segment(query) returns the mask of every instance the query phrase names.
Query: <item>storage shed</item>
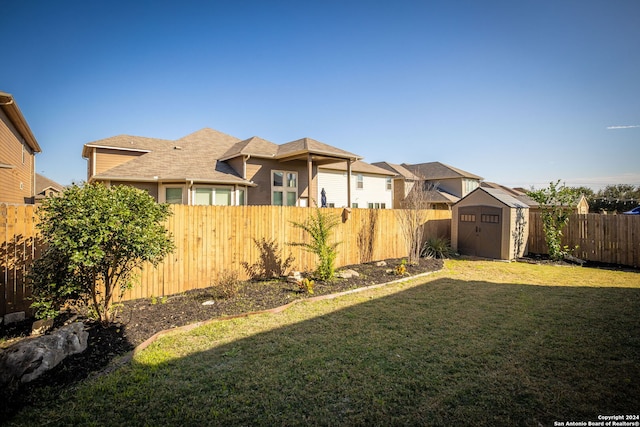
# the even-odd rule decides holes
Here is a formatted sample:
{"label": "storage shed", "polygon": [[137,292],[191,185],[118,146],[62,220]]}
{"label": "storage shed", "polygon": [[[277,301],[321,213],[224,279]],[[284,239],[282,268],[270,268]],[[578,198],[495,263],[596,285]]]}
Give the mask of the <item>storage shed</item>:
{"label": "storage shed", "polygon": [[510,260],[523,256],[526,252],[526,247],[529,230],[529,206],[503,190],[492,188],[479,187],[457,202],[452,209],[452,224],[451,239],[453,249],[461,254],[495,259]]}

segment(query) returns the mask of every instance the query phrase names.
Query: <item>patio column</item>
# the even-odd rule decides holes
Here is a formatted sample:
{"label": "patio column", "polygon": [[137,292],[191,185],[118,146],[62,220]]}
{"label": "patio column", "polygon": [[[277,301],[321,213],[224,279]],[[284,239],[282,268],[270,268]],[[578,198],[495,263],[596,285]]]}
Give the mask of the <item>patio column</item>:
{"label": "patio column", "polygon": [[348,158],[347,163],[347,208],[351,208],[352,205],[351,200],[351,175],[352,171],[351,168],[352,160]]}
{"label": "patio column", "polygon": [[308,198],[307,207],[311,208],[312,206],[313,200],[316,198],[312,198],[312,158],[311,153],[308,153],[307,163],[308,179]]}

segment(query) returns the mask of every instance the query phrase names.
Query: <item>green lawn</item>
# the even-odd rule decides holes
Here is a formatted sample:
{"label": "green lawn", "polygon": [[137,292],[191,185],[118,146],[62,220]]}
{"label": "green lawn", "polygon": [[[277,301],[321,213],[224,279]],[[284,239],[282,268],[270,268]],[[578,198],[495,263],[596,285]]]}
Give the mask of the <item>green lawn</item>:
{"label": "green lawn", "polygon": [[62,396],[57,407],[28,408],[12,421],[17,425],[218,425],[532,425],[553,425],[554,421],[597,421],[598,415],[637,414],[640,410],[640,274],[581,268],[478,261],[446,261],[444,271],[416,280],[329,300],[301,303],[281,313],[211,323],[187,333],[166,336],[136,356],[131,364],[108,375],[90,381]]}

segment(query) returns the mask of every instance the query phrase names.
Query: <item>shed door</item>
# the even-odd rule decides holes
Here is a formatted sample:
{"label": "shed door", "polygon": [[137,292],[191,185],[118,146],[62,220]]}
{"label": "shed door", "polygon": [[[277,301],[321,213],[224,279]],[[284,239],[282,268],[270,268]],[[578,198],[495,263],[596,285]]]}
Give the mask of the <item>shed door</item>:
{"label": "shed door", "polygon": [[458,221],[458,249],[461,254],[490,258],[501,259],[501,247],[502,209],[497,207],[479,206],[471,206],[469,207],[461,207],[458,212],[459,216]]}

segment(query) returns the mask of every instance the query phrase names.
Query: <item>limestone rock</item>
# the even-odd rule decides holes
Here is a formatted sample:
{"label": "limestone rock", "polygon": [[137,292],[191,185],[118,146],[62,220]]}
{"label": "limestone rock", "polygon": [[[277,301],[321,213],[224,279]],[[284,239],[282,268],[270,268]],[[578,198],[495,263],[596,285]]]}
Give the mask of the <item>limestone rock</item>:
{"label": "limestone rock", "polygon": [[291,272],[287,277],[287,281],[291,283],[299,284],[302,280],[303,279],[302,276],[301,272],[295,271],[296,272]]}
{"label": "limestone rock", "polygon": [[84,330],[84,325],[81,321],[60,328],[49,335],[40,336],[23,340],[5,349],[0,355],[0,384],[6,384],[13,380],[17,380],[24,383],[32,381],[57,365],[68,356],[82,352],[87,348],[88,332]]}
{"label": "limestone rock", "polygon": [[336,273],[336,276],[340,278],[348,279],[354,277],[358,277],[360,276],[358,272],[354,270],[350,269],[345,269],[347,270],[342,270]]}
{"label": "limestone rock", "polygon": [[386,261],[382,260],[384,261],[379,261],[375,263],[376,266],[381,267],[385,266],[387,265]]}

